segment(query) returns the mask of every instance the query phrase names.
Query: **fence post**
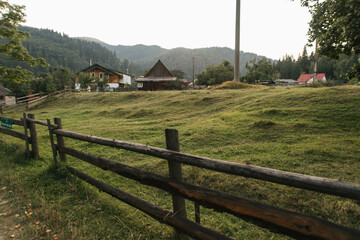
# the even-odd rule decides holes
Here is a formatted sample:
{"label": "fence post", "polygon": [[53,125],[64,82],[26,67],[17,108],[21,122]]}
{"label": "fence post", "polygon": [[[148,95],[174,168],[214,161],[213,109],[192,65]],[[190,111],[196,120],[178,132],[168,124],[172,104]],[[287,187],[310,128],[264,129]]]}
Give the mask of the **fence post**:
{"label": "fence post", "polygon": [[[59,135],[56,135],[57,140],[57,144],[60,146],[65,146],[65,144],[64,137]],[[54,123],[58,126],[57,129],[62,129],[62,123],[61,118],[54,118]],[[62,162],[66,162],[67,160],[66,154],[62,152],[59,152],[60,158],[60,159]]]}
{"label": "fence post", "polygon": [[27,157],[30,157],[29,143],[28,136],[28,128],[27,124],[26,113],[23,113],[23,118],[22,118],[24,130],[25,137],[26,153]]}
{"label": "fence post", "polygon": [[[178,131],[174,129],[167,129],[165,130],[166,140],[166,145],[168,150],[176,151],[180,152],[180,148],[178,135]],[[174,194],[172,195],[173,203],[173,209],[174,213],[179,215],[185,218],[187,217],[186,211],[185,200],[184,198]],[[180,163],[172,161],[168,161],[169,173],[170,180],[171,179],[180,182],[184,181],[183,180],[182,173],[182,168]]]}
{"label": "fence post", "polygon": [[4,106],[0,105],[0,114],[3,114],[3,107]]}
{"label": "fence post", "polygon": [[51,123],[49,119],[47,119],[47,123],[48,127],[49,135],[52,149],[54,162],[56,167],[58,167],[57,158],[57,150],[55,145],[54,142],[52,130]]}
{"label": "fence post", "polygon": [[[34,158],[38,158],[39,156],[39,149],[37,133],[36,128],[36,124],[32,122],[29,122],[29,126],[31,142],[32,147],[31,156]],[[33,114],[28,114],[28,118],[35,120],[35,115]]]}
{"label": "fence post", "polygon": [[26,110],[30,109],[29,108],[29,104],[27,100],[26,105]]}

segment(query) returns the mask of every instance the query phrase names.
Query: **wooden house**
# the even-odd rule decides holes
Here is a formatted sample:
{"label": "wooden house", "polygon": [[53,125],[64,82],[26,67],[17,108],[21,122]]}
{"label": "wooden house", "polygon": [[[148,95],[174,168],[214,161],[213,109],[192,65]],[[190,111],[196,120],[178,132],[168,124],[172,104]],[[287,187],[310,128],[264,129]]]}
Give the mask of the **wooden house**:
{"label": "wooden house", "polygon": [[16,104],[16,99],[14,96],[10,96],[13,94],[12,93],[9,89],[5,88],[0,82],[0,105],[12,105]]}
{"label": "wooden house", "polygon": [[150,70],[144,77],[140,77],[136,79],[138,89],[140,90],[149,91],[164,90],[164,88],[165,84],[172,81],[176,81],[177,79],[159,59],[158,61]]}
{"label": "wooden house", "polygon": [[[108,90],[112,91],[113,90],[117,88],[122,88],[127,84],[132,84],[132,76],[128,74],[126,74],[120,71],[111,69],[100,65],[98,64],[94,64],[81,70],[78,72],[85,72],[89,73],[91,77],[96,77],[100,79],[100,80],[105,78],[105,76],[108,80]],[[80,91],[80,85],[78,82],[78,76],[76,76],[76,81],[75,88]],[[91,90],[96,90],[96,84],[92,84],[91,88],[93,89]]]}
{"label": "wooden house", "polygon": [[[313,80],[314,74],[301,74],[297,81],[300,84],[306,84],[315,82]],[[319,73],[317,74],[316,75],[316,81],[322,83],[326,82],[326,78],[325,73]]]}

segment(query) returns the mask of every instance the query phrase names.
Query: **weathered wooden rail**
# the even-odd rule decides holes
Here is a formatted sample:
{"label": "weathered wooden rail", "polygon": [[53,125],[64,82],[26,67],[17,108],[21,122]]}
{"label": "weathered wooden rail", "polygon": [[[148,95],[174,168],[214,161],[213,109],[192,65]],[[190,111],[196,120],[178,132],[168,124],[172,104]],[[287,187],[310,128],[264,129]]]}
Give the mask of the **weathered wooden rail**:
{"label": "weathered wooden rail", "polygon": [[[165,130],[167,149],[113,139],[104,138],[62,130],[60,119],[55,119],[55,123],[58,127],[52,128],[49,124],[50,134],[55,134],[58,140],[56,145],[53,141],[54,159],[58,152],[62,160],[66,162],[66,154],[89,163],[104,170],[113,172],[146,185],[158,188],[171,193],[173,197],[173,212],[166,215],[168,220],[176,216],[176,223],[170,223],[166,221],[161,221],[190,236],[200,239],[226,239],[226,236],[212,234],[208,236],[204,235],[209,230],[194,222],[190,230],[185,226],[187,221],[186,215],[185,198],[194,202],[197,206],[201,205],[222,212],[226,212],[262,227],[297,238],[308,239],[360,239],[360,231],[348,228],[316,218],[274,207],[254,201],[241,198],[236,196],[183,182],[181,174],[181,164],[185,164],[234,175],[248,177],[328,194],[352,199],[360,200],[360,185],[337,180],[311,176],[255,166],[247,165],[180,153],[179,143],[176,130]],[[121,164],[117,162],[82,152],[65,146],[64,137],[131,151],[167,160],[169,164],[169,178]],[[158,220],[160,219],[155,217],[158,210],[144,209],[138,206],[137,198],[125,197],[121,191],[109,185],[68,166],[70,172],[101,190],[143,211]],[[119,195],[113,192],[120,191]],[[199,211],[196,216],[199,220]]]}
{"label": "weathered wooden rail", "polygon": [[[26,153],[28,156],[36,158],[39,157],[39,148],[37,135],[36,124],[35,115],[33,114],[28,114],[27,118],[26,116],[25,112],[22,119],[21,117],[20,120],[8,118],[5,118],[11,120],[13,125],[22,126],[24,129],[24,133],[18,132],[13,130],[0,127],[0,132],[5,134],[25,141]],[[0,117],[0,121],[6,117]],[[30,134],[29,136],[28,134],[28,129]],[[31,148],[30,150],[30,146],[31,144]]]}
{"label": "weathered wooden rail", "polygon": [[54,92],[53,92],[46,95],[43,95],[39,93],[20,97],[16,99],[16,103],[17,107],[10,106],[12,107],[10,108],[5,105],[5,101],[4,103],[0,102],[0,114],[7,113],[14,111],[17,111],[21,109],[29,110],[30,107],[45,100],[46,99],[60,94],[64,94],[67,92],[72,92],[72,90],[64,90],[66,89]]}
{"label": "weathered wooden rail", "polygon": [[[176,130],[169,129],[165,131],[167,149],[113,139],[99,137],[63,130],[61,119],[56,118],[52,125],[50,120],[44,121],[35,120],[34,116],[28,118],[24,115],[20,120],[14,120],[14,123],[24,127],[24,131],[37,124],[48,127],[55,165],[58,165],[58,156],[69,172],[99,189],[124,202],[146,213],[158,221],[174,227],[178,231],[197,239],[230,239],[229,237],[201,225],[200,220],[200,205],[221,212],[226,212],[261,227],[299,239],[360,239],[360,231],[302,214],[282,209],[207,188],[183,182],[181,164],[194,166],[237,176],[241,176],[332,195],[356,200],[360,200],[360,185],[333,179],[324,178],[260,167],[230,162],[186,154],[180,152],[178,135]],[[173,207],[172,211],[160,208],[133,195],[120,190],[106,183],[79,171],[67,163],[67,155],[71,156],[105,170],[136,181],[142,184],[160,189],[172,194]],[[169,177],[166,177],[119,163],[108,159],[93,155],[65,146],[65,138],[78,140],[114,148],[122,149],[163,159],[168,160],[169,170]],[[195,202],[196,222],[188,220],[186,210],[185,199]],[[21,139],[26,139],[25,134],[17,133],[11,133]],[[0,132],[8,134],[7,130],[0,128]],[[28,144],[32,144],[33,139],[29,137]]]}

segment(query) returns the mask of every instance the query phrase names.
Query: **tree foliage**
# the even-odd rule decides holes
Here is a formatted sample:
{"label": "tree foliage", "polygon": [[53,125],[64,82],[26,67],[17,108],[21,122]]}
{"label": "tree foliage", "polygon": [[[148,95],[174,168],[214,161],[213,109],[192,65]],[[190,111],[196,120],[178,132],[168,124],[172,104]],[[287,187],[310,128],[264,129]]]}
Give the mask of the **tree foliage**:
{"label": "tree foliage", "polygon": [[355,54],[358,58],[357,62],[352,66],[351,71],[346,74],[348,79],[352,77],[360,76],[360,30],[360,0],[326,0],[319,2],[315,0],[301,0],[303,6],[308,7],[312,15],[312,19],[309,25],[309,43],[313,43],[316,39],[318,46],[318,50],[320,55],[328,57],[332,59],[337,59],[342,55],[350,56]]}
{"label": "tree foliage", "polygon": [[178,79],[185,79],[185,72],[179,69],[173,69],[175,70],[171,70],[171,73]]}
{"label": "tree foliage", "polygon": [[205,69],[207,70],[197,75],[197,84],[200,85],[215,85],[220,84],[227,81],[231,81],[233,79],[234,69],[234,68],[230,62],[226,60],[223,61],[223,62],[216,66],[212,65],[208,65]]}
{"label": "tree foliage", "polygon": [[[19,30],[18,25],[25,22],[24,6],[12,5],[6,1],[0,1],[0,54],[7,56],[8,59],[27,63],[32,67],[38,65],[46,66],[47,64],[43,58],[35,58],[31,56],[26,48],[22,45],[22,41],[31,36],[29,34]],[[28,71],[24,71],[20,67],[14,68],[10,68],[0,64],[0,73],[1,81],[6,82],[10,82],[19,83],[25,81],[30,81],[31,77]]]}
{"label": "tree foliage", "polygon": [[244,77],[245,81],[249,83],[253,83],[257,80],[264,81],[269,81],[274,80],[273,67],[273,65],[269,59],[263,58],[257,61],[256,57],[252,60],[246,63],[245,67],[247,71]]}
{"label": "tree foliage", "polygon": [[360,0],[326,0],[318,3],[314,0],[302,0],[302,5],[309,7],[310,11],[312,15],[312,19],[309,25],[309,42],[312,43],[317,39],[320,54],[332,58],[338,58],[341,54],[350,55],[354,53],[356,54],[360,54],[360,40],[359,36],[360,22]]}

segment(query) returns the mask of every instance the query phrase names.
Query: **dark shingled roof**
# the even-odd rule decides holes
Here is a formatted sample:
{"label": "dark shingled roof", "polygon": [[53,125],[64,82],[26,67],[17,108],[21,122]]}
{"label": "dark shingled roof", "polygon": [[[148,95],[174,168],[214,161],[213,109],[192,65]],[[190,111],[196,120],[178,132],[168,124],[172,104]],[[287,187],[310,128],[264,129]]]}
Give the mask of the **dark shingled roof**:
{"label": "dark shingled roof", "polygon": [[10,95],[11,91],[10,90],[6,88],[0,83],[0,96],[6,96]]}
{"label": "dark shingled roof", "polygon": [[132,75],[128,74],[127,74],[120,71],[111,69],[100,65],[96,63],[83,69],[78,72],[87,72],[93,70],[91,69],[96,69],[96,68],[101,70],[111,75],[117,75],[121,77],[122,77],[122,73],[123,74],[130,76]]}
{"label": "dark shingled roof", "polygon": [[150,70],[144,77],[137,78],[136,81],[151,81],[155,82],[164,81],[174,81],[177,79],[166,67],[161,61],[162,60],[158,60],[158,61]]}

